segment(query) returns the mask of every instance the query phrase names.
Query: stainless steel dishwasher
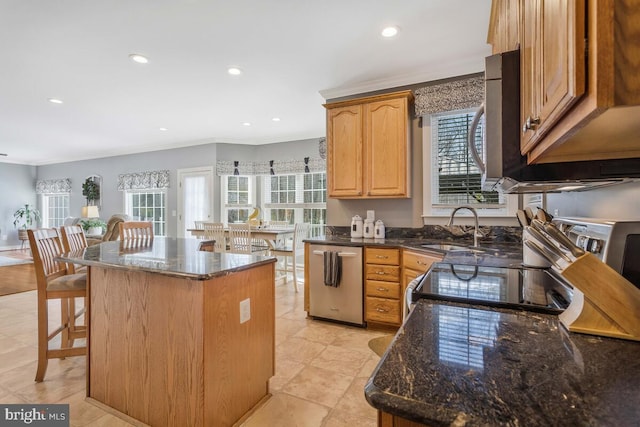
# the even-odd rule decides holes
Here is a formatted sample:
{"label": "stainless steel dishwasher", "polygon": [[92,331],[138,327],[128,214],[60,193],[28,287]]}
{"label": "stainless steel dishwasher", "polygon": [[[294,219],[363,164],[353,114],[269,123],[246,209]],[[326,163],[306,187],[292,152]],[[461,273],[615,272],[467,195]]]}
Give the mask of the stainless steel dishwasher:
{"label": "stainless steel dishwasher", "polygon": [[[364,326],[363,303],[363,266],[362,247],[358,247],[327,245],[319,245],[311,244],[310,248],[309,261],[309,315],[316,318],[333,320],[360,326]],[[341,260],[341,278],[338,287],[324,285],[324,254],[327,251],[337,252]]]}

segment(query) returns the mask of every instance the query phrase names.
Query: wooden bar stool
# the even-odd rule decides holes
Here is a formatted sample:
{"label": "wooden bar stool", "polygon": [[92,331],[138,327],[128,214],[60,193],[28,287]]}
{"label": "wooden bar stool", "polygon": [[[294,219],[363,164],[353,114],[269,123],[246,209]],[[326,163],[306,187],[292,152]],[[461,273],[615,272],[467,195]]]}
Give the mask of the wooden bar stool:
{"label": "wooden bar stool", "polygon": [[127,221],[119,223],[119,231],[121,243],[121,246],[125,248],[131,248],[149,246],[153,242],[154,234],[152,222],[136,221]]}
{"label": "wooden bar stool", "polygon": [[[28,229],[28,235],[33,256],[37,283],[38,328],[38,363],[35,381],[40,383],[44,379],[49,359],[84,355],[88,352],[86,346],[78,347],[73,346],[74,340],[80,338],[86,338],[86,326],[79,326],[75,325],[76,319],[84,310],[77,313],[70,301],[76,298],[86,298],[86,274],[70,274],[64,262],[55,261],[56,258],[65,252],[57,229],[40,229],[34,230]],[[61,325],[52,332],[49,332],[48,303],[52,299],[61,299]],[[61,334],[61,345],[59,349],[49,349],[49,341]]]}

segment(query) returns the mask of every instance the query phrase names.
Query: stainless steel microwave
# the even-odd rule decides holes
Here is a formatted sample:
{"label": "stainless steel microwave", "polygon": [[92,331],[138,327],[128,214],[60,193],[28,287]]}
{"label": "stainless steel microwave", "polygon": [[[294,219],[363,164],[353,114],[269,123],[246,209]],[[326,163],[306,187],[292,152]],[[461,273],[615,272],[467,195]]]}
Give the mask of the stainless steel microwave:
{"label": "stainless steel microwave", "polygon": [[[469,148],[483,175],[483,189],[488,191],[497,190],[507,193],[535,193],[585,190],[629,181],[640,178],[640,158],[630,159],[549,163],[528,165],[527,158],[520,153],[520,53],[516,50],[487,57],[485,61],[485,101],[474,118],[469,138]],[[484,113],[485,119],[484,147],[482,157],[477,153],[475,145],[475,129]]]}

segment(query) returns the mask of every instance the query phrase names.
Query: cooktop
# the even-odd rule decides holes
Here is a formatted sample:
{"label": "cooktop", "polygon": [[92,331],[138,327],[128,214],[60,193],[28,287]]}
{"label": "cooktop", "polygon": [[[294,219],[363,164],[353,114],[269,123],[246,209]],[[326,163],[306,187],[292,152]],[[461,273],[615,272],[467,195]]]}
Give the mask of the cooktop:
{"label": "cooktop", "polygon": [[420,298],[425,298],[505,308],[520,309],[549,313],[560,313],[569,305],[572,295],[572,287],[550,269],[544,269],[524,267],[514,268],[491,267],[442,263],[436,263],[424,276],[413,292],[412,297],[413,303]]}

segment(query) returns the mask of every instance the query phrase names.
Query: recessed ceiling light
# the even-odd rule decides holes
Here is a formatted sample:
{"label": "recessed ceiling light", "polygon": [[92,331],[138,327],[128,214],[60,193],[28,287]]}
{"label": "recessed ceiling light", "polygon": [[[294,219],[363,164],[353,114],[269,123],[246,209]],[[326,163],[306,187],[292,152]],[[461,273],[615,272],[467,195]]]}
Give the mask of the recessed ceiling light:
{"label": "recessed ceiling light", "polygon": [[0,153],[0,156],[4,156],[5,157],[9,155],[5,153],[4,153]]}
{"label": "recessed ceiling light", "polygon": [[272,121],[277,122],[279,122],[281,119],[278,117],[274,117],[273,116]]}
{"label": "recessed ceiling light", "polygon": [[148,62],[148,58],[142,55],[138,54],[130,54],[129,57],[131,60],[137,63],[143,64],[147,64]]}
{"label": "recessed ceiling light", "polygon": [[168,129],[164,127],[160,127],[159,130],[162,131],[167,131]]}
{"label": "recessed ceiling light", "polygon": [[392,26],[388,27],[387,27],[382,30],[381,35],[384,37],[389,38],[393,37],[397,35],[399,30],[398,27]]}
{"label": "recessed ceiling light", "polygon": [[242,125],[245,126],[251,126],[251,123],[249,122],[243,122]]}
{"label": "recessed ceiling light", "polygon": [[49,98],[48,101],[55,104],[62,104],[63,102],[62,100],[54,98]]}
{"label": "recessed ceiling light", "polygon": [[236,67],[232,67],[228,68],[228,73],[231,75],[240,75],[242,72],[242,70]]}

